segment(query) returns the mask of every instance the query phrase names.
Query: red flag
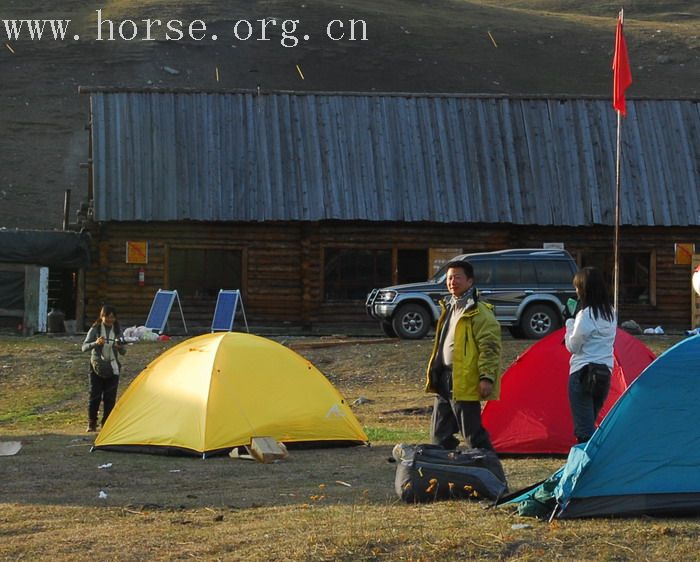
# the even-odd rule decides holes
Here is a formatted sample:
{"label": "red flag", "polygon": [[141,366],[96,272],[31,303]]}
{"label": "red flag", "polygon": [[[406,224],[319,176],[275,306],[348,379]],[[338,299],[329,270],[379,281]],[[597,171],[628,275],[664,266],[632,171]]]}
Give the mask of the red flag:
{"label": "red flag", "polygon": [[615,49],[614,57],[612,66],[613,72],[613,108],[626,117],[625,96],[625,90],[631,85],[632,80],[627,49],[623,33],[622,11],[618,17],[617,23]]}

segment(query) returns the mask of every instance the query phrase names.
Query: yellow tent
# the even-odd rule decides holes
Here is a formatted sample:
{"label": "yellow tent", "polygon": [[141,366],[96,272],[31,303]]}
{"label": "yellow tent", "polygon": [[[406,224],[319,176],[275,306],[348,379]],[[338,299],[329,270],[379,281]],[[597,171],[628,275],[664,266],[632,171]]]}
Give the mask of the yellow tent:
{"label": "yellow tent", "polygon": [[95,449],[137,449],[164,448],[205,454],[250,444],[252,437],[270,436],[281,442],[366,442],[368,438],[340,393],[310,362],[286,347],[273,341],[249,334],[227,332],[209,334],[189,339],[170,349],[157,358],[137,376],[121,397],[95,441]]}

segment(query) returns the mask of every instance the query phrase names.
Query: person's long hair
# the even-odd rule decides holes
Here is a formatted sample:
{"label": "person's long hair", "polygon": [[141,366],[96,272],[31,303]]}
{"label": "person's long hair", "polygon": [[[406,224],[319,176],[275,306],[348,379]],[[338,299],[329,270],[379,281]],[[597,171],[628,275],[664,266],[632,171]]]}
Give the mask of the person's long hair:
{"label": "person's long hair", "polygon": [[102,322],[102,318],[108,316],[112,313],[115,317],[115,321],[113,327],[115,334],[120,334],[121,330],[118,320],[116,320],[117,316],[117,312],[115,307],[110,305],[103,305],[101,309],[98,317],[92,325],[92,327],[99,327]]}
{"label": "person's long hair", "polygon": [[602,274],[596,267],[585,267],[577,272],[574,277],[573,284],[577,290],[581,301],[581,308],[591,307],[592,316],[596,319],[600,317],[611,322],[614,318],[614,313],[607,287]]}

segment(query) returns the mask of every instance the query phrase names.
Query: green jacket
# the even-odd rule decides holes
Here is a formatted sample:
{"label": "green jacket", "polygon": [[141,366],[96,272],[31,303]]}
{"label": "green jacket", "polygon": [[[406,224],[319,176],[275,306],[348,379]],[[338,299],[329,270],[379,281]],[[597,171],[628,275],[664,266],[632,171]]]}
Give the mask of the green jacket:
{"label": "green jacket", "polygon": [[[500,391],[501,328],[494,315],[492,305],[478,301],[476,306],[464,311],[456,326],[453,357],[453,399],[461,401],[476,401],[481,399],[479,393],[479,382],[481,378],[488,378],[493,384],[493,390],[486,400],[498,400]],[[431,370],[438,354],[439,339],[446,317],[447,310],[444,303],[440,302],[442,311],[437,324],[434,346],[427,368],[427,381],[425,391],[429,393],[437,393],[431,381]]]}

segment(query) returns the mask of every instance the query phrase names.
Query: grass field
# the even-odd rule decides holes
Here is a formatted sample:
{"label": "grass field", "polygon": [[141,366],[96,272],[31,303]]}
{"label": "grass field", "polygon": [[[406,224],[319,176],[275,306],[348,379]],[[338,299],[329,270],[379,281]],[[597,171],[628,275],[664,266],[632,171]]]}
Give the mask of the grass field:
{"label": "grass field", "polygon": [[[371,447],[293,450],[284,462],[268,465],[222,457],[206,459],[90,451],[92,435],[85,434],[86,371],[87,355],[79,353],[80,338],[0,337],[0,440],[21,440],[24,448],[14,457],[0,457],[0,560],[455,560],[471,559],[682,560],[696,559],[700,520],[651,518],[542,522],[521,519],[506,510],[468,502],[447,502],[418,506],[400,503],[393,492],[394,464],[388,462],[394,443],[426,441],[430,398],[422,394],[423,367],[430,350],[430,342],[384,342],[313,348],[314,340],[286,339],[285,344],[295,347],[325,373],[350,402],[360,397],[370,400],[353,409],[373,441]],[[503,462],[512,490],[542,479],[564,462],[558,458],[506,458]],[[120,393],[140,370],[171,343],[134,344],[127,355]],[[504,340],[504,366],[529,346],[529,341]],[[664,336],[644,339],[657,354],[680,338]]]}

